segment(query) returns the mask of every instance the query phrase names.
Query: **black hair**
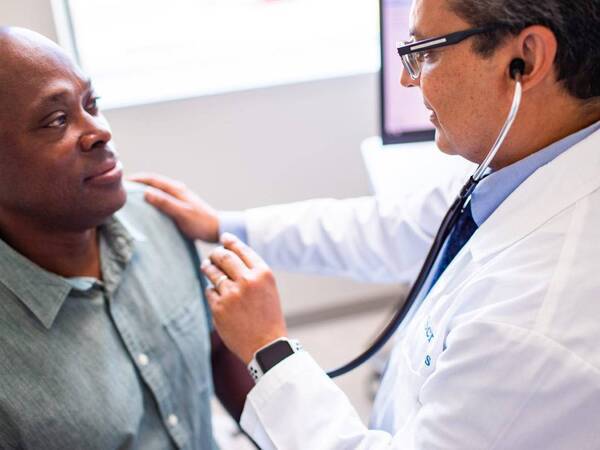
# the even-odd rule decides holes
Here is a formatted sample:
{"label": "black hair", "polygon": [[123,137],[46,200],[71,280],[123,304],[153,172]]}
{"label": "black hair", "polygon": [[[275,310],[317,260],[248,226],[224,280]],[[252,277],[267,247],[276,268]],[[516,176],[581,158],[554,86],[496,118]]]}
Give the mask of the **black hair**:
{"label": "black hair", "polygon": [[582,100],[600,100],[600,0],[449,0],[450,9],[459,16],[476,27],[480,27],[494,24],[501,25],[491,31],[475,37],[474,42],[475,51],[484,56],[489,56],[499,47],[507,36],[517,34],[528,26],[541,25],[551,29],[557,40],[558,46],[555,63],[557,78],[571,95]]}

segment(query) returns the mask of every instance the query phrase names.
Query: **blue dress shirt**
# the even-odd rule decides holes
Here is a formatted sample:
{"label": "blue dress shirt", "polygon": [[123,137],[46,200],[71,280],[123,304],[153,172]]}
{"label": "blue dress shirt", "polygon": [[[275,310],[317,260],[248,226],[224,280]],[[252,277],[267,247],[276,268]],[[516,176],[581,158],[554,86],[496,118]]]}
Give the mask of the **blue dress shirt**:
{"label": "blue dress shirt", "polygon": [[592,125],[553,143],[549,146],[526,157],[508,166],[490,174],[480,182],[473,192],[471,200],[471,206],[473,218],[476,224],[480,226],[516,188],[539,168],[548,163],[565,151],[572,147],[592,134],[600,128],[600,121]]}
{"label": "blue dress shirt", "polygon": [[[597,130],[600,123],[596,123],[588,127],[570,135],[531,155],[495,172],[490,172],[476,187],[471,197],[470,204],[464,209],[468,210],[468,216],[459,218],[457,225],[445,244],[436,261],[416,303],[419,304],[429,292],[452,260],[476,230],[520,184],[539,168],[551,161],[559,155]],[[459,227],[462,221],[466,227]]]}

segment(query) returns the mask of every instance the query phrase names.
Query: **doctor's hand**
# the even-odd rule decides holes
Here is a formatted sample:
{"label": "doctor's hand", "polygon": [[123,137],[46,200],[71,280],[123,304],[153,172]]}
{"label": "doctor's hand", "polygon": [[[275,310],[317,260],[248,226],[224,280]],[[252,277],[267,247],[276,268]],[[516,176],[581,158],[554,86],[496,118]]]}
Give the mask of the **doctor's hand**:
{"label": "doctor's hand", "polygon": [[145,193],[145,200],[173,219],[181,231],[190,239],[198,239],[208,242],[217,242],[219,231],[219,220],[217,211],[201,199],[182,183],[160,175],[143,173],[133,175],[128,179],[151,186]]}
{"label": "doctor's hand", "polygon": [[270,269],[260,256],[233,235],[226,233],[221,238],[222,246],[210,253],[209,258],[202,263],[201,269],[214,286],[206,289],[206,294],[216,329],[226,346],[246,364],[250,362],[257,350],[276,339],[288,335],[280,304],[280,300],[273,274]]}

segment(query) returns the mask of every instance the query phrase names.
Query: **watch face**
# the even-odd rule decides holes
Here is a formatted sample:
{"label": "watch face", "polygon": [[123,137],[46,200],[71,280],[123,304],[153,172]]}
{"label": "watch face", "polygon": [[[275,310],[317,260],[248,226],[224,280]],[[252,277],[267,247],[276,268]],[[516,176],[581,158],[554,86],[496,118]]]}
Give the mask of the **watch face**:
{"label": "watch face", "polygon": [[256,360],[263,372],[266,372],[287,357],[294,353],[290,345],[287,341],[277,341],[256,354]]}

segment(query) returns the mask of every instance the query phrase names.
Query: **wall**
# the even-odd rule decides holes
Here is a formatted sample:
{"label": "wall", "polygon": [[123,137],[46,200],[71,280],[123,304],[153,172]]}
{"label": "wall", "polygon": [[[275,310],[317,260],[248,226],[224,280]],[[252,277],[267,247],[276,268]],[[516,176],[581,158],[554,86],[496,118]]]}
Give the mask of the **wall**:
{"label": "wall", "polygon": [[5,25],[9,25],[26,27],[41,33],[50,38],[56,40],[57,34],[55,28],[50,0],[0,0],[0,26]]}
{"label": "wall", "polygon": [[[375,74],[357,76],[145,105],[106,111],[122,158],[129,173],[137,171],[157,171],[182,180],[217,208],[232,209],[324,196],[343,197],[368,194],[368,183],[359,152],[360,140],[377,133],[377,78]],[[387,295],[390,287],[368,286],[334,279],[279,274],[279,281],[288,313],[359,298]],[[28,27],[55,39],[57,34],[53,22],[50,0],[1,0],[0,5],[0,23]]]}

